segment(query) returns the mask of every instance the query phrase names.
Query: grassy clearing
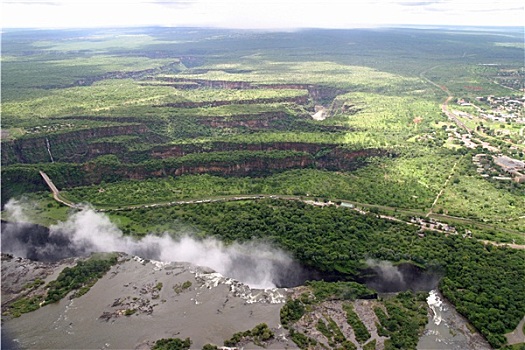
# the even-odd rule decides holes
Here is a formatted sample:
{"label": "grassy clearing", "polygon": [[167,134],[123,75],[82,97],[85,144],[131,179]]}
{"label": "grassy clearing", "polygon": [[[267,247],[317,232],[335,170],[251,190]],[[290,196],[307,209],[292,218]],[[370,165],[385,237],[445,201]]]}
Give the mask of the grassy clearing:
{"label": "grassy clearing", "polygon": [[176,120],[181,117],[200,118],[223,116],[232,116],[256,114],[267,112],[282,112],[290,114],[307,114],[303,107],[286,102],[282,103],[276,103],[254,104],[235,104],[212,107],[184,108],[164,107],[155,107],[150,103],[114,106],[109,113],[107,110],[97,110],[90,114],[109,118],[124,118],[132,116],[138,116],[143,119],[149,119],[155,121],[170,119]]}
{"label": "grassy clearing", "polygon": [[[35,117],[42,118],[72,115],[114,115],[114,110],[123,109],[126,116],[141,116],[134,112],[136,107],[148,108],[153,112],[157,111],[152,106],[170,103],[197,103],[219,101],[230,101],[234,103],[251,100],[289,98],[307,95],[307,91],[302,90],[287,89],[279,90],[262,89],[246,90],[221,90],[215,89],[179,90],[166,86],[144,86],[130,79],[120,79],[116,80],[104,80],[89,86],[47,91],[35,90],[23,99],[3,102],[3,113],[6,118],[30,119]],[[227,115],[232,113],[220,112],[228,110],[228,106],[210,110],[203,108],[195,112],[181,108],[185,114],[198,115],[200,110],[204,110],[213,115]],[[272,111],[271,107],[264,105],[259,105],[259,111]],[[240,113],[250,113],[248,108],[237,106]],[[176,109],[170,109],[170,114],[179,114]]]}
{"label": "grassy clearing", "polygon": [[241,134],[212,138],[202,138],[193,140],[175,141],[174,144],[181,143],[195,143],[228,142],[234,142],[250,144],[279,142],[291,142],[317,144],[345,144],[346,133],[342,132],[333,133],[309,132],[275,132],[269,131],[247,134]]}
{"label": "grassy clearing", "polygon": [[349,93],[338,97],[336,101],[341,104],[350,104],[360,111],[355,114],[348,115],[344,112],[336,114],[335,119],[361,132],[359,133],[349,133],[346,138],[346,142],[385,146],[393,146],[406,145],[407,140],[420,135],[427,134],[431,135],[431,140],[436,138],[435,133],[435,123],[443,120],[438,103],[421,97],[390,96],[368,93]]}
{"label": "grassy clearing", "polygon": [[276,90],[268,89],[249,89],[245,90],[237,89],[215,89],[207,88],[201,89],[183,90],[173,89],[172,87],[173,94],[165,101],[166,103],[189,102],[202,102],[225,101],[230,101],[234,103],[241,101],[246,101],[260,99],[274,99],[292,97],[305,96],[308,94],[307,90],[293,89],[280,89]]}
{"label": "grassy clearing", "polygon": [[[29,222],[45,226],[49,226],[55,224],[59,221],[65,221],[70,213],[70,208],[61,205],[54,200],[49,192],[40,192],[38,193],[29,193],[23,196],[18,202],[23,205],[24,211],[23,213],[28,222]],[[1,211],[2,219],[8,221],[16,219],[10,217],[6,211]]]}
{"label": "grassy clearing", "polygon": [[445,190],[438,203],[437,208],[450,215],[474,219],[489,224],[495,224],[525,232],[525,218],[518,219],[525,215],[524,211],[525,205],[525,198],[518,193],[514,194],[510,192],[501,190],[497,188],[491,183],[477,176],[464,174],[457,176]]}

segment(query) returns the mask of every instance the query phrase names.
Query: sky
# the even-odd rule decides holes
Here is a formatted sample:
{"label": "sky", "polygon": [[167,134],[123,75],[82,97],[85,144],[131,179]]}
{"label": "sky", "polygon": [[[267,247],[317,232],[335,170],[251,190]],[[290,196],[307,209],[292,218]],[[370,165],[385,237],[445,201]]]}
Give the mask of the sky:
{"label": "sky", "polygon": [[337,28],[349,28],[408,25],[519,26],[525,26],[525,13],[523,0],[262,0],[1,0],[0,21],[2,28],[76,28],[142,26],[207,27],[259,29]]}

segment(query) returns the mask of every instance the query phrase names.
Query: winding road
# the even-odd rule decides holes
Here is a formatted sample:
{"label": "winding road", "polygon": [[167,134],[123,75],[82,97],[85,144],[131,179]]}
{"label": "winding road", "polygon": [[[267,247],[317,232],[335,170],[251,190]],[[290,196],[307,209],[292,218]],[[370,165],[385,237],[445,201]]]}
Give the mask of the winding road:
{"label": "winding road", "polygon": [[[188,204],[197,204],[240,201],[270,199],[275,199],[301,201],[309,205],[322,206],[334,205],[343,206],[347,206],[352,205],[352,209],[364,215],[370,213],[370,209],[377,209],[389,212],[396,212],[401,215],[417,217],[425,217],[425,213],[419,210],[411,209],[404,209],[386,206],[363,203],[346,200],[333,199],[332,201],[324,202],[316,201],[312,199],[306,199],[302,196],[259,194],[253,195],[236,195],[175,201],[124,206],[118,207],[93,209],[98,212],[115,212],[135,209],[146,208],[164,207]],[[502,232],[513,234],[520,234],[520,232],[508,229],[498,228],[469,219],[442,214],[435,214],[433,213],[428,216],[436,221],[455,222],[459,222],[486,229],[496,229]],[[42,171],[39,172],[49,187],[56,201],[71,208],[82,209],[86,207],[80,204],[74,203],[65,199],[61,196],[59,191],[47,174]],[[401,222],[413,226],[418,226],[423,230],[430,230],[449,234],[442,230],[429,228],[422,225],[406,221],[390,215],[377,214],[377,217],[390,221]],[[490,242],[491,244],[500,245],[508,245],[515,249],[525,249],[525,245],[511,244],[513,245]],[[345,203],[343,204],[334,204],[336,203]],[[482,241],[487,243],[490,241]]]}

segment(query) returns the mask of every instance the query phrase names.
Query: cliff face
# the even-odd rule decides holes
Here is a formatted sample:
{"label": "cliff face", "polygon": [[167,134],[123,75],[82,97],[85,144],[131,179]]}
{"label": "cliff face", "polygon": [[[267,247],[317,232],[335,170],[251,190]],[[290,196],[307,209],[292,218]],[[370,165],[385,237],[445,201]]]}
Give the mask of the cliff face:
{"label": "cliff face", "polygon": [[162,81],[177,83],[176,87],[184,89],[185,88],[194,88],[199,87],[221,89],[270,89],[274,90],[283,89],[290,89],[307,90],[310,98],[315,101],[320,101],[333,100],[338,95],[348,92],[348,91],[327,86],[310,84],[261,84],[242,81],[207,80],[203,79],[171,78],[162,78]]}
{"label": "cliff face", "polygon": [[[111,182],[126,179],[140,180],[168,176],[178,176],[188,174],[210,174],[222,176],[262,176],[281,171],[292,169],[315,168],[336,171],[346,171],[353,170],[365,164],[368,157],[377,156],[386,156],[389,152],[379,149],[370,149],[355,151],[351,151],[333,146],[332,150],[326,145],[315,145],[296,143],[282,143],[280,144],[269,144],[267,148],[262,145],[250,145],[254,151],[289,150],[305,152],[281,158],[276,158],[260,156],[249,157],[236,161],[190,161],[172,165],[163,162],[149,163],[142,163],[135,165],[117,163],[111,164],[103,164],[96,162],[85,163],[82,167],[85,177],[84,181],[88,184],[92,183]],[[165,159],[182,156],[187,150],[176,148],[162,154],[157,153],[157,157]],[[223,150],[234,145],[225,143]],[[316,156],[317,152],[324,154]]]}
{"label": "cliff face", "polygon": [[308,95],[303,96],[288,97],[272,98],[261,98],[246,100],[226,100],[204,101],[199,102],[187,101],[175,103],[170,103],[159,105],[157,107],[187,108],[210,107],[214,107],[226,105],[239,104],[243,105],[250,104],[263,104],[280,103],[289,102],[287,103],[306,104],[308,101]]}
{"label": "cliff face", "polygon": [[314,165],[314,160],[309,156],[305,155],[300,157],[292,157],[280,159],[256,159],[244,161],[236,164],[227,164],[220,162],[216,162],[194,166],[182,166],[176,169],[172,169],[169,175],[173,175],[177,176],[187,174],[202,174],[206,173],[218,175],[236,176],[259,175],[265,175],[277,170],[283,170],[297,168],[304,168]]}
{"label": "cliff face", "polygon": [[[368,157],[387,156],[389,152],[379,149],[349,150],[334,144],[324,144],[297,142],[244,143],[220,141],[204,143],[156,146],[151,149],[130,152],[125,144],[110,142],[88,142],[90,138],[122,134],[137,134],[148,130],[142,124],[131,126],[109,127],[58,135],[49,140],[50,148],[48,153],[46,137],[41,137],[18,140],[10,143],[11,149],[4,147],[2,154],[5,162],[22,163],[26,161],[48,163],[44,165],[35,164],[22,167],[6,167],[2,169],[2,189],[7,199],[21,191],[20,184],[24,183],[24,191],[37,191],[46,188],[37,170],[43,170],[51,176],[59,188],[119,181],[130,179],[139,180],[189,174],[211,174],[221,176],[264,176],[274,173],[291,169],[317,168],[333,171],[350,171],[364,165]],[[50,164],[49,152],[57,163]],[[98,157],[107,154],[119,155],[117,157]],[[193,154],[202,154],[192,157],[186,157]],[[75,162],[69,164],[63,160]],[[288,151],[289,154],[278,153]]]}
{"label": "cliff face", "polygon": [[89,140],[100,138],[127,135],[139,135],[148,131],[145,125],[139,124],[137,125],[123,125],[94,128],[69,132],[61,134],[52,134],[45,136],[38,136],[19,139],[2,143],[2,165],[7,165],[17,163],[47,163],[53,161],[79,161],[85,159],[90,153],[99,155],[104,147],[110,151],[117,151],[122,150],[116,148],[110,149],[109,143],[104,146],[91,147],[88,143]]}
{"label": "cliff face", "polygon": [[273,128],[279,130],[287,127],[285,124],[279,126],[279,122],[290,118],[285,112],[266,112],[250,115],[238,115],[233,118],[229,116],[208,118],[203,118],[198,121],[200,124],[215,128],[235,128],[242,127],[254,129],[264,129]]}
{"label": "cliff face", "polygon": [[334,148],[332,151],[317,159],[317,164],[318,168],[335,171],[342,170],[354,170],[365,164],[367,158],[372,157],[380,157],[392,154],[389,151],[381,149],[366,149],[354,151],[347,150],[343,148]]}
{"label": "cliff face", "polygon": [[178,176],[188,174],[212,174],[222,176],[258,176],[267,175],[273,172],[289,169],[313,167],[316,161],[309,155],[305,154],[300,156],[293,156],[275,159],[275,158],[254,157],[235,162],[227,161],[193,162],[184,163],[174,166],[160,163],[153,165],[101,164],[94,162],[90,162],[83,165],[82,169],[85,174],[85,183],[99,183],[103,181],[110,182],[124,179],[143,180],[145,179],[169,176]]}
{"label": "cliff face", "polygon": [[212,142],[214,143],[199,145],[194,145],[190,144],[169,146],[159,146],[154,148],[151,153],[151,157],[159,159],[178,157],[193,153],[216,152],[247,150],[248,151],[262,151],[285,150],[315,154],[321,150],[327,148],[331,148],[336,147],[332,144],[317,144],[297,142],[285,142],[263,143],[255,143],[251,144],[231,142]]}

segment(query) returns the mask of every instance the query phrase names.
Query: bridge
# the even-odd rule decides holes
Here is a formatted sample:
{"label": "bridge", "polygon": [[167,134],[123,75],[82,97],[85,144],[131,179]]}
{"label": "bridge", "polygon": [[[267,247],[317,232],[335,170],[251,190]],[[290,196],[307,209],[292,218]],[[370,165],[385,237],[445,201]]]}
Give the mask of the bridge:
{"label": "bridge", "polygon": [[65,200],[60,196],[60,192],[59,191],[55,185],[46,173],[42,171],[38,171],[50,189],[53,195],[53,197],[56,201],[61,203],[71,208],[77,208],[79,207],[75,204],[69,201]]}

